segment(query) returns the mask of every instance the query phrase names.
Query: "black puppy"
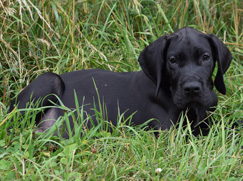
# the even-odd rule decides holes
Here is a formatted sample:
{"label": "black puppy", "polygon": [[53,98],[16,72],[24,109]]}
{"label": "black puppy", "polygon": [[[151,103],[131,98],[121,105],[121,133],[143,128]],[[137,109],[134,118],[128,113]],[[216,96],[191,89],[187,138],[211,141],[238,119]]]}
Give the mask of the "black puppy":
{"label": "black puppy", "polygon": [[[204,128],[208,120],[207,115],[207,111],[213,111],[212,107],[217,106],[217,96],[213,89],[214,84],[220,93],[225,94],[226,90],[223,78],[223,75],[229,67],[232,58],[230,52],[224,44],[214,35],[208,35],[191,28],[186,27],[170,35],[161,37],[152,43],[142,51],[138,60],[143,71],[124,73],[116,73],[104,70],[82,70],[59,75],[52,73],[46,73],[41,75],[24,89],[11,104],[10,111],[14,110],[15,104],[19,108],[25,108],[29,101],[36,102],[39,98],[43,98],[41,106],[51,106],[53,102],[59,104],[58,98],[52,94],[57,95],[65,106],[71,109],[76,109],[74,92],[76,93],[80,106],[84,105],[83,109],[85,113],[84,119],[87,119],[87,127],[92,126],[88,120],[90,115],[93,121],[98,121],[95,119],[94,104],[98,105],[96,86],[99,94],[100,100],[105,105],[106,109],[105,119],[116,126],[118,115],[125,112],[124,119],[135,113],[132,118],[132,122],[136,125],[141,124],[150,119],[154,120],[149,122],[149,126],[156,129],[169,129],[171,125],[177,123],[182,111],[188,110],[188,116],[195,134],[198,134],[201,128],[202,133],[205,134]],[[61,108],[50,108],[45,110],[44,114],[39,114],[36,119],[36,124],[40,124],[38,131],[44,131],[54,124],[57,119],[65,113]],[[213,84],[212,77],[216,62],[218,68],[217,75]],[[73,119],[70,115],[70,123],[73,127]],[[64,133],[63,137],[68,138],[68,134]]]}

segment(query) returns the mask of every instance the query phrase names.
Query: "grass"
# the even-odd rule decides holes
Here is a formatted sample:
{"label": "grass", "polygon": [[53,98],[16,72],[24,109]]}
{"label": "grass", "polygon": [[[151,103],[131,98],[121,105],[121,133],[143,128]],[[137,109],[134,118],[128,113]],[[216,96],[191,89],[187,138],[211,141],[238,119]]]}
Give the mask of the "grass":
{"label": "grass", "polygon": [[[57,0],[49,1],[16,1],[6,0],[0,2],[0,165],[0,180],[16,179],[21,180],[73,180],[77,179],[86,180],[185,180],[243,180],[243,149],[242,129],[229,129],[236,120],[242,119],[243,111],[243,76],[242,72],[243,46],[243,3],[239,0],[184,1],[174,0],[168,1],[142,0],[120,1],[114,0],[62,1]],[[79,133],[83,132],[84,136],[74,135],[67,140],[51,136],[55,129],[46,134],[37,134],[33,121],[38,109],[30,109],[20,123],[18,115],[14,118],[15,130],[12,134],[7,134],[6,128],[10,126],[10,119],[13,114],[7,113],[10,102],[16,94],[40,74],[48,71],[60,73],[89,68],[100,68],[120,72],[140,70],[137,60],[139,55],[143,48],[161,35],[168,34],[185,26],[190,26],[208,33],[213,33],[222,39],[231,51],[233,56],[233,61],[225,76],[227,95],[219,95],[219,103],[214,115],[215,120],[208,136],[195,138],[190,133],[189,127],[184,130],[180,127],[161,132],[156,139],[152,131],[146,131],[142,128],[122,125],[115,128],[106,123],[113,128],[112,134],[106,131],[99,126],[90,130],[83,129],[82,124],[77,126],[75,130]],[[59,123],[65,122],[65,115]],[[100,116],[99,111],[97,104],[97,116]],[[71,110],[66,114],[73,114]],[[105,121],[101,118],[101,125]],[[161,173],[156,169],[161,168]]]}

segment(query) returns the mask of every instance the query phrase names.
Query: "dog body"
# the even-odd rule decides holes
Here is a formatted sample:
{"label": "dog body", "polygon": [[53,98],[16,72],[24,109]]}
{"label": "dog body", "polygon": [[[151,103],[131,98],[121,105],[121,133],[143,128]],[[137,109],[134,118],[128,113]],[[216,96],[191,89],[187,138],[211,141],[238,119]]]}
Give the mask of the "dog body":
{"label": "dog body", "polygon": [[[169,129],[172,124],[176,124],[180,117],[181,112],[188,110],[188,117],[191,122],[195,134],[197,134],[207,126],[207,111],[213,111],[213,107],[217,105],[217,96],[213,89],[214,85],[222,95],[226,93],[223,77],[231,62],[231,54],[224,44],[214,35],[207,35],[191,28],[184,28],[170,35],[161,37],[144,49],[140,55],[139,62],[143,71],[123,73],[117,73],[99,69],[91,70],[82,70],[59,75],[52,73],[46,73],[40,76],[25,88],[12,103],[10,107],[10,111],[14,109],[15,102],[18,108],[25,108],[30,99],[35,103],[39,98],[43,98],[42,106],[50,106],[54,103],[58,103],[58,97],[64,105],[72,110],[77,108],[77,101],[84,111],[84,119],[91,119],[96,123],[94,107],[102,112],[102,117],[115,125],[121,114],[125,120],[131,115],[132,122],[136,125],[141,124],[152,118],[153,120],[148,123],[150,127],[157,129]],[[36,119],[40,131],[44,131],[54,124],[55,120],[64,115],[64,111],[59,108],[50,108],[45,110],[45,115],[39,114]],[[213,84],[212,75],[217,62],[218,68],[217,75]],[[70,115],[70,125],[73,127],[72,117]],[[88,121],[86,126],[90,127],[91,123]],[[68,138],[67,133],[62,136]],[[78,117],[77,112],[75,112],[76,119]]]}

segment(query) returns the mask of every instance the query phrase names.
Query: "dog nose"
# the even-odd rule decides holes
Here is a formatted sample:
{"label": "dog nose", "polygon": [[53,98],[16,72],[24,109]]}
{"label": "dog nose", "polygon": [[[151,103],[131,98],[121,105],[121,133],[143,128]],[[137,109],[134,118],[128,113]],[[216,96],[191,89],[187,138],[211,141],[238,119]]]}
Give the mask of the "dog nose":
{"label": "dog nose", "polygon": [[192,81],[194,82],[186,82],[183,87],[184,93],[188,95],[194,95],[200,93],[201,89],[201,86],[199,82]]}

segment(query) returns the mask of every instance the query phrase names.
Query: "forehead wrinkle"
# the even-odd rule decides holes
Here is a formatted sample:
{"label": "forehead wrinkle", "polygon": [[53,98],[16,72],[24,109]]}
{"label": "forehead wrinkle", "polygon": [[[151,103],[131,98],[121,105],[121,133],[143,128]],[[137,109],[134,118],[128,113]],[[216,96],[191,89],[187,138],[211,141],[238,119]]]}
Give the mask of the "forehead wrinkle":
{"label": "forehead wrinkle", "polygon": [[195,47],[194,54],[195,56],[198,55],[200,56],[201,55],[204,53],[207,53],[212,54],[211,49],[210,49],[206,47]]}
{"label": "forehead wrinkle", "polygon": [[[204,36],[197,35],[195,36],[189,32],[188,31],[184,31],[182,32],[178,32],[175,34],[174,35],[171,42],[169,46],[172,47],[178,47],[175,49],[170,51],[175,55],[181,56],[187,59],[189,59],[189,61],[192,61],[193,57],[199,55],[200,55],[205,52],[212,54],[210,46],[210,44]],[[205,46],[200,46],[203,45]]]}
{"label": "forehead wrinkle", "polygon": [[183,39],[181,39],[181,42],[173,42],[178,45],[176,46],[179,47],[176,51],[174,51],[175,53],[180,55],[184,55],[184,58],[186,54],[187,55],[192,58],[197,55],[203,55],[201,54],[208,52],[206,53],[212,54],[210,47],[197,46],[199,45],[196,43],[191,43],[193,42],[189,39],[184,39],[184,41],[185,43],[182,42]]}

